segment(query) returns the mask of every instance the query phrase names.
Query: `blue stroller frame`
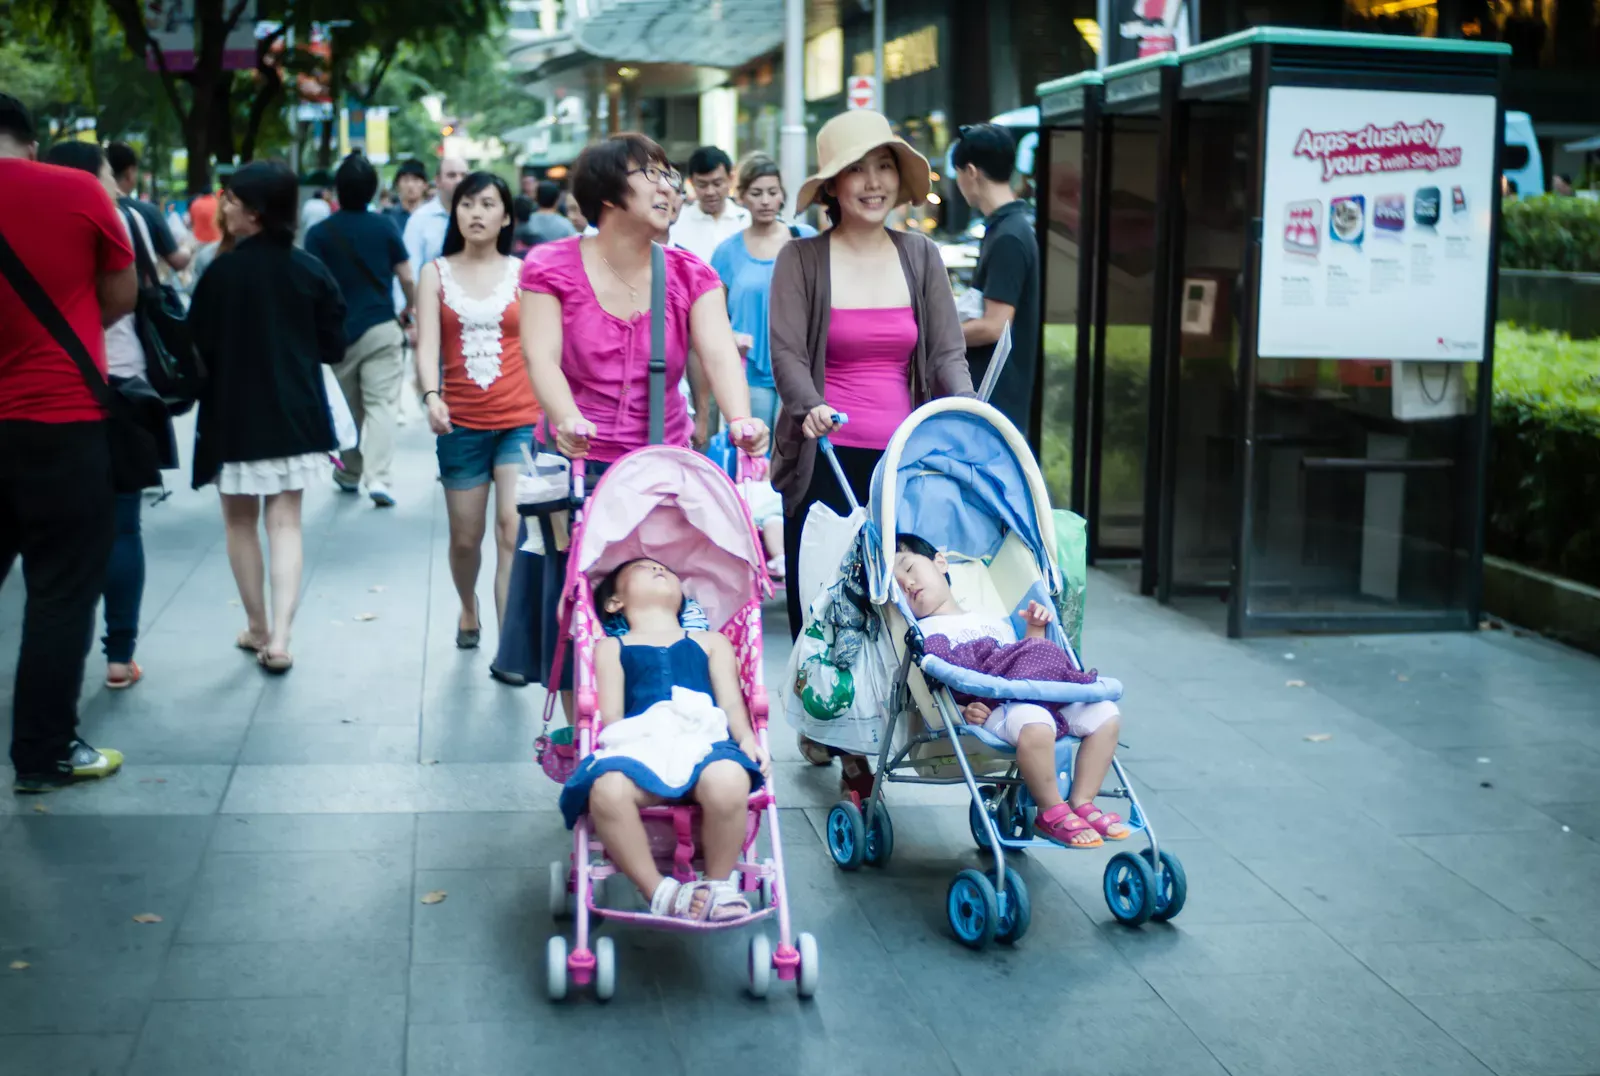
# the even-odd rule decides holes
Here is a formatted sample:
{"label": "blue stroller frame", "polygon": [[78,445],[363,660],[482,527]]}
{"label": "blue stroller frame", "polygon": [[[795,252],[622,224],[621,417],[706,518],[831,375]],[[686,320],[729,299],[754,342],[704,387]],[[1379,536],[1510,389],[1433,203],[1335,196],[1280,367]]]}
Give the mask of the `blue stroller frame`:
{"label": "blue stroller frame", "polygon": [[[947,917],[958,941],[979,950],[993,940],[1013,944],[1027,932],[1032,914],[1024,879],[1006,864],[1006,853],[1032,849],[1065,850],[1055,842],[1032,836],[1036,807],[1017,768],[1014,747],[979,726],[964,723],[951,688],[982,697],[1059,703],[1117,701],[1123,685],[1107,677],[1090,684],[1009,681],[960,668],[924,651],[922,633],[892,573],[895,533],[914,532],[947,553],[953,589],[988,594],[988,612],[1017,614],[1034,600],[1058,612],[1047,633],[1081,671],[1082,663],[1060,628],[1061,575],[1054,558],[1054,530],[1043,480],[1022,436],[997,410],[978,400],[949,398],[926,403],[900,426],[873,476],[864,566],[883,644],[896,648],[896,669],[871,794],[863,804],[854,796],[831,807],[824,836],[831,855],[841,869],[886,865],[893,849],[893,827],[882,790],[887,783],[965,785],[972,797],[968,823],[975,843],[993,855],[992,867],[959,870],[946,892]],[[1127,800],[1129,829],[1145,834],[1146,849],[1113,854],[1102,879],[1105,898],[1115,919],[1130,926],[1173,918],[1185,904],[1187,884],[1181,863],[1161,847],[1119,759],[1112,758],[1115,787],[1101,789],[1098,796]],[[1069,735],[1056,744],[1056,775],[1064,797],[1072,780],[1079,740]],[[826,437],[820,445],[854,510],[859,508]],[[1002,574],[1013,597],[1002,600],[990,573]],[[981,786],[974,762],[986,772]]]}

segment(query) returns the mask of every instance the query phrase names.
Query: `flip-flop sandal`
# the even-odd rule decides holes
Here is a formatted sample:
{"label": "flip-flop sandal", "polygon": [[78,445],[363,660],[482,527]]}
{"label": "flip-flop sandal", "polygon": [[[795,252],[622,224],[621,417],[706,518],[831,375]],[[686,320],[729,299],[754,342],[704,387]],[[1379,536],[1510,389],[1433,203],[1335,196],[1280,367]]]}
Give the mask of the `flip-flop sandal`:
{"label": "flip-flop sandal", "polygon": [[135,685],[142,679],[142,668],[135,662],[130,660],[127,664],[129,672],[128,676],[118,679],[107,675],[105,682],[106,688],[114,690],[123,690]]}
{"label": "flip-flop sandal", "polygon": [[278,675],[288,672],[293,666],[294,660],[292,656],[285,652],[273,653],[264,649],[257,653],[258,664],[267,672]]}
{"label": "flip-flop sandal", "polygon": [[253,653],[259,653],[264,645],[259,639],[247,630],[239,634],[236,640],[236,648]]}
{"label": "flip-flop sandal", "polygon": [[[1063,803],[1039,813],[1036,818],[1034,828],[1038,835],[1069,848],[1078,849],[1100,847],[1103,843],[1101,836],[1083,819],[1076,814],[1067,804]],[[1095,838],[1091,841],[1076,839],[1083,833],[1089,833]]]}
{"label": "flip-flop sandal", "polygon": [[1101,836],[1109,840],[1125,840],[1130,836],[1131,830],[1116,813],[1102,812],[1091,800],[1075,809],[1075,813]]}
{"label": "flip-flop sandal", "polygon": [[833,760],[833,755],[828,747],[807,737],[800,732],[797,736],[797,744],[799,752],[805,760],[814,766],[830,766]]}

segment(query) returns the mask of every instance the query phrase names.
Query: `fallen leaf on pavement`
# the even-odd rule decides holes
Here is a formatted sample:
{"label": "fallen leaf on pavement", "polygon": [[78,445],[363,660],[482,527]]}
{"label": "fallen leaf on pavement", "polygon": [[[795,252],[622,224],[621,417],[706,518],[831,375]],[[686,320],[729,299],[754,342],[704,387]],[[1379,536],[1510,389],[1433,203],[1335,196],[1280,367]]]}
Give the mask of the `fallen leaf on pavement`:
{"label": "fallen leaf on pavement", "polygon": [[49,814],[49,809],[47,805],[40,803],[42,804],[34,804],[33,809],[34,813],[45,814]]}
{"label": "fallen leaf on pavement", "polygon": [[1294,680],[1286,681],[1286,687],[1295,688],[1302,688],[1306,686],[1306,682],[1304,680]]}
{"label": "fallen leaf on pavement", "polygon": [[162,916],[152,913],[142,913],[132,917],[134,922],[144,924],[148,924],[159,923],[164,921]]}
{"label": "fallen leaf on pavement", "polygon": [[17,960],[10,963],[9,968],[16,971],[26,970],[31,966],[27,961]]}
{"label": "fallen leaf on pavement", "polygon": [[364,612],[355,615],[354,620],[365,622],[375,620],[377,617],[376,613]]}
{"label": "fallen leaf on pavement", "polygon": [[440,890],[429,892],[422,897],[420,902],[426,905],[433,905],[441,903],[445,900],[448,895],[446,891]]}
{"label": "fallen leaf on pavement", "polygon": [[1307,734],[1304,738],[1307,742],[1319,743],[1331,740],[1331,734],[1323,733]]}
{"label": "fallen leaf on pavement", "polygon": [[239,607],[241,604],[240,600],[236,599],[228,599],[228,605],[234,607]]}

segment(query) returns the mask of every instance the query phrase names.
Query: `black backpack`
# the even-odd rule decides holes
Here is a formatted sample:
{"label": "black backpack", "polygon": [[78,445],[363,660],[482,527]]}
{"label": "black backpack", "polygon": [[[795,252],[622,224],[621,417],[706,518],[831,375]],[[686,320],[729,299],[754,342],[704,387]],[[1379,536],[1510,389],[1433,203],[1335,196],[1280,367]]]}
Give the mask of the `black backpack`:
{"label": "black backpack", "polygon": [[137,211],[123,205],[122,211],[128,222],[134,246],[139,284],[135,326],[146,357],[146,379],[166,403],[171,414],[179,415],[190,409],[202,393],[207,376],[204,363],[194,347],[184,304],[176,289],[160,282],[143,219]]}

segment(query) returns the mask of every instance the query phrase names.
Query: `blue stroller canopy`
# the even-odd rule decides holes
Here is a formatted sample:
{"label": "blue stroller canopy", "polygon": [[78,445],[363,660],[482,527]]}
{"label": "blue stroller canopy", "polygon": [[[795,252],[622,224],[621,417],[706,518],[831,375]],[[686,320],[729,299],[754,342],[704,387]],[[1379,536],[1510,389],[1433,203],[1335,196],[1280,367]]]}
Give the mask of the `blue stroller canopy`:
{"label": "blue stroller canopy", "polygon": [[[914,533],[941,550],[988,561],[1014,531],[1033,553],[1052,593],[1057,589],[1053,550],[1046,549],[1048,504],[1038,503],[1036,491],[1042,495],[1042,479],[1019,434],[1001,414],[984,404],[965,400],[940,400],[919,409],[897,433],[872,476],[870,517],[885,543],[885,555],[871,583],[875,602],[886,599],[892,574],[893,533]],[[892,467],[894,480],[892,511],[885,487],[887,469]]]}

